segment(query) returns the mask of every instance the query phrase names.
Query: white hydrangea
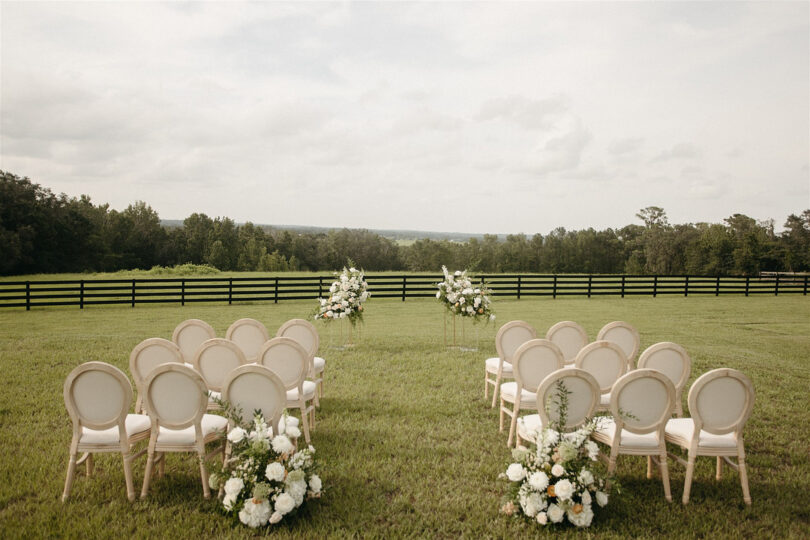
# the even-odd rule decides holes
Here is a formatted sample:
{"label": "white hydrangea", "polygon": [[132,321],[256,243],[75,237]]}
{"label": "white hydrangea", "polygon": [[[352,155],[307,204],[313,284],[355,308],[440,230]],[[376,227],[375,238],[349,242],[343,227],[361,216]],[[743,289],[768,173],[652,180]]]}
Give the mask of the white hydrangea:
{"label": "white hydrangea", "polygon": [[538,493],[531,493],[521,501],[521,506],[525,514],[529,517],[534,517],[537,513],[545,508],[546,502]]}
{"label": "white hydrangea", "polygon": [[580,483],[587,486],[593,484],[594,480],[593,474],[587,469],[582,469],[578,477]]}
{"label": "white hydrangea", "polygon": [[257,528],[264,525],[269,521],[272,511],[268,500],[261,500],[257,503],[255,499],[247,499],[242,509],[239,513],[239,518],[242,523],[252,528]]}
{"label": "white hydrangea", "polygon": [[565,516],[564,510],[556,504],[550,504],[546,512],[549,520],[554,523],[560,523]]}
{"label": "white hydrangea", "polygon": [[280,454],[288,454],[294,451],[294,445],[286,435],[278,435],[272,439],[272,446],[274,451]]}
{"label": "white hydrangea", "polygon": [[235,497],[241,492],[244,487],[244,482],[241,478],[237,477],[232,477],[225,482],[224,489],[226,495],[231,495]]}
{"label": "white hydrangea", "polygon": [[291,511],[295,508],[295,502],[293,497],[285,492],[277,496],[275,503],[275,510],[283,515],[285,515]]}
{"label": "white hydrangea", "polygon": [[311,491],[315,494],[320,493],[322,488],[322,482],[320,478],[316,475],[312,475],[309,481],[309,487]]}
{"label": "white hydrangea", "polygon": [[[587,527],[591,524],[594,514],[590,505],[575,505],[568,509],[567,514],[568,520],[577,527]],[[581,509],[578,513],[575,511]]]}
{"label": "white hydrangea", "polygon": [[556,497],[560,500],[569,500],[574,493],[574,487],[568,479],[564,479],[557,482],[554,486],[554,493]]}
{"label": "white hydrangea", "polygon": [[522,465],[517,463],[511,463],[507,469],[506,474],[509,480],[513,482],[518,482],[522,480],[526,475],[526,471]]}
{"label": "white hydrangea", "polygon": [[266,468],[265,475],[268,480],[280,482],[284,480],[286,472],[283,465],[278,462],[274,462],[269,464]]}
{"label": "white hydrangea", "polygon": [[588,452],[588,456],[592,461],[596,461],[598,457],[599,453],[599,448],[597,444],[591,440],[585,441],[585,446]]}

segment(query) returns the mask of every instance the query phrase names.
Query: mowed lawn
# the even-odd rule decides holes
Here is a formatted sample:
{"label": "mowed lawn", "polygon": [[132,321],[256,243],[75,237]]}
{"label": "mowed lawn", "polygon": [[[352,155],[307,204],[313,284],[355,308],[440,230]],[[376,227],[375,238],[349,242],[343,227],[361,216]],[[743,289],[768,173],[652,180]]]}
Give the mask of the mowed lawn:
{"label": "mowed lawn", "polygon": [[[519,537],[542,535],[617,537],[810,537],[810,299],[801,295],[776,297],[600,298],[496,300],[497,323],[473,332],[480,340],[479,352],[450,351],[443,346],[442,309],[434,300],[371,300],[367,305],[365,326],[354,348],[340,350],[337,328],[322,327],[321,355],[327,359],[325,394],[312,438],[322,466],[325,495],[270,532],[280,538],[357,537]],[[674,503],[665,503],[659,477],[647,481],[644,457],[620,457],[618,473],[622,488],[597,515],[590,530],[579,531],[569,527],[545,528],[497,513],[505,485],[496,478],[510,463],[505,434],[497,431],[497,414],[483,399],[483,360],[493,354],[496,327],[515,318],[534,324],[541,336],[555,322],[571,319],[583,324],[592,340],[601,326],[613,320],[627,320],[639,329],[643,348],[660,341],[674,341],[685,347],[693,359],[691,382],[701,374],[716,367],[734,367],[752,378],[757,394],[753,413],[745,432],[753,507],[744,506],[737,473],[728,469],[722,481],[714,481],[714,459],[699,459],[689,506],[680,504],[685,469],[669,461]],[[153,481],[149,499],[130,504],[126,499],[120,455],[98,455],[94,477],[77,476],[69,503],[60,503],[72,429],[62,398],[63,380],[76,365],[89,360],[107,361],[128,372],[128,354],[139,341],[151,337],[170,338],[174,326],[186,318],[204,318],[223,336],[228,325],[242,316],[260,319],[272,333],[288,318],[308,316],[315,302],[221,306],[208,305],[69,308],[0,311],[0,536],[12,537],[233,537],[250,538],[252,531],[233,525],[217,512],[215,501],[204,501],[193,456],[169,455],[165,477]],[[145,457],[135,464],[135,485],[142,483]]]}

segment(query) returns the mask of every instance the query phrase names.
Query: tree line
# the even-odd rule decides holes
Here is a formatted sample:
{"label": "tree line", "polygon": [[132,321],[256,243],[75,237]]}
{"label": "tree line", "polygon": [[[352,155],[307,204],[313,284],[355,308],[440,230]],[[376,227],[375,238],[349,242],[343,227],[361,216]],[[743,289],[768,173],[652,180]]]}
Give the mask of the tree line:
{"label": "tree line", "polygon": [[106,272],[190,263],[209,265],[224,271],[329,271],[342,267],[349,258],[368,271],[400,270],[437,271],[443,266],[480,272],[589,273],[724,275],[755,275],[762,271],[810,271],[810,210],[788,216],[781,234],[774,233],[774,220],[762,221],[737,213],[720,223],[670,224],[663,208],[652,206],[643,209],[636,215],[643,224],[631,224],[619,229],[596,230],[592,228],[570,231],[558,227],[546,235],[508,234],[503,241],[493,234],[464,241],[422,239],[406,246],[367,230],[344,229],[313,233],[258,226],[251,223],[237,225],[231,218],[194,213],[184,220],[182,226],[164,227],[156,211],[141,200],[118,212],[107,204],[95,205],[86,194],[76,198],[56,193],[29,180],[0,170],[0,275],[73,272]]}

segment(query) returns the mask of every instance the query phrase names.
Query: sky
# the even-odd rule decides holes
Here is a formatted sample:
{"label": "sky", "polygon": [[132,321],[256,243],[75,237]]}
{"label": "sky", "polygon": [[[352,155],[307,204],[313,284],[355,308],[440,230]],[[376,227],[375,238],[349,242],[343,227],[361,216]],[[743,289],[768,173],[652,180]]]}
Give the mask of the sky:
{"label": "sky", "polygon": [[481,233],[547,233],[553,229],[616,228],[641,221],[634,215],[644,206],[663,206],[671,223],[719,222],[737,212],[774,223],[779,231],[787,216],[810,208],[810,2],[454,2],[450,3],[114,2],[1,2],[0,7],[0,168],[70,196],[86,195],[119,211],[141,199],[166,219],[183,219],[195,212],[264,224]]}

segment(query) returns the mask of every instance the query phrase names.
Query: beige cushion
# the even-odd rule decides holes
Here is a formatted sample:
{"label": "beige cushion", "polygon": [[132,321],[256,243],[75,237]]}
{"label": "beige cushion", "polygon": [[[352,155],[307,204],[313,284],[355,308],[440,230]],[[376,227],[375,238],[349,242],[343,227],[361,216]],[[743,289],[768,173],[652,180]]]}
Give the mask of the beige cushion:
{"label": "beige cushion", "polygon": [[313,360],[314,367],[314,371],[317,373],[323,372],[325,367],[325,361],[323,358],[315,356]]}
{"label": "beige cushion", "polygon": [[[117,426],[103,430],[95,430],[83,427],[80,443],[85,444],[108,444],[113,445],[119,443],[119,431]],[[151,422],[149,416],[138,414],[128,414],[125,420],[125,427],[128,437],[150,430],[151,426]]]}
{"label": "beige cushion", "polygon": [[[621,435],[620,446],[624,447],[651,448],[656,448],[660,445],[655,432],[643,434],[633,433],[623,429]],[[600,422],[596,430],[597,433],[612,441],[615,434],[616,426],[613,418],[606,418]]]}
{"label": "beige cushion", "polygon": [[[501,385],[501,392],[503,399],[514,403],[517,390],[517,382],[508,382]],[[523,407],[536,408],[536,392],[531,392],[522,388],[520,406]]]}
{"label": "beige cushion", "polygon": [[[684,439],[687,447],[691,445],[692,438],[694,431],[694,421],[690,418],[676,418],[668,421],[665,430],[666,434]],[[712,448],[736,448],[737,444],[736,438],[733,432],[721,435],[712,434],[702,430],[700,430],[698,446]]]}
{"label": "beige cushion", "polygon": [[[163,445],[193,445],[196,439],[194,426],[190,426],[186,428],[178,430],[171,429],[161,426],[157,440],[158,444]],[[228,422],[226,418],[218,415],[204,414],[201,421],[202,433],[204,438],[218,430],[222,431],[226,430]]]}
{"label": "beige cushion", "polygon": [[538,413],[521,417],[517,421],[517,427],[519,435],[523,438],[528,439],[533,438],[536,434],[538,432],[542,431],[543,427],[542,421]]}
{"label": "beige cushion", "polygon": [[605,407],[609,406],[611,397],[611,393],[609,392],[605,394],[601,394],[600,399],[600,406],[604,406]]}
{"label": "beige cushion", "polygon": [[[485,361],[486,367],[486,372],[497,374],[499,365],[500,359],[499,357],[492,357],[494,358],[489,358]],[[512,365],[508,362],[503,362],[502,374],[505,375],[509,374],[510,376],[513,372]]]}
{"label": "beige cushion", "polygon": [[[316,388],[316,383],[312,381],[305,380],[303,383],[303,388],[304,400],[307,401],[313,398],[315,394]],[[298,394],[298,390],[299,389],[295,388],[287,391],[287,401],[296,401],[299,399]]]}

